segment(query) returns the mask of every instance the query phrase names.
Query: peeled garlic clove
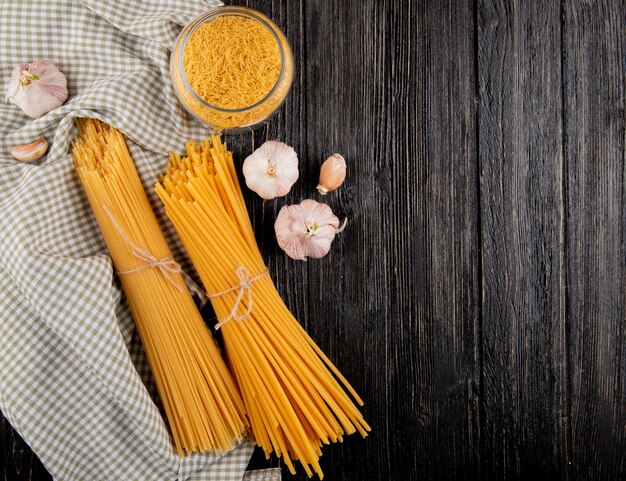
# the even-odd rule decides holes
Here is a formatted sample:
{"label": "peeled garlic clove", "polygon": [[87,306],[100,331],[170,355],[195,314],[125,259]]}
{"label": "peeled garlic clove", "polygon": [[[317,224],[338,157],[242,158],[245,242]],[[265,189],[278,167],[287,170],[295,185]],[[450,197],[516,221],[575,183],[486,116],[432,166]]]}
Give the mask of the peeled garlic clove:
{"label": "peeled garlic clove", "polygon": [[45,154],[47,150],[49,145],[45,138],[40,139],[35,141],[21,146],[16,146],[11,149],[11,153],[15,159],[19,160],[23,162],[30,162],[36,160],[40,158]]}
{"label": "peeled garlic clove", "polygon": [[65,75],[51,62],[47,60],[17,64],[12,73],[6,96],[7,101],[17,105],[29,116],[33,118],[39,117],[63,104],[68,97],[67,82]]}
{"label": "peeled garlic clove", "polygon": [[321,168],[319,184],[316,188],[322,196],[334,190],[341,186],[345,179],[346,173],[346,163],[344,158],[340,154],[336,153],[326,159]]}
{"label": "peeled garlic clove", "polygon": [[268,141],[246,158],[243,165],[243,172],[247,186],[264,199],[270,199],[286,195],[298,178],[298,158],[294,149],[285,143],[274,141]]}

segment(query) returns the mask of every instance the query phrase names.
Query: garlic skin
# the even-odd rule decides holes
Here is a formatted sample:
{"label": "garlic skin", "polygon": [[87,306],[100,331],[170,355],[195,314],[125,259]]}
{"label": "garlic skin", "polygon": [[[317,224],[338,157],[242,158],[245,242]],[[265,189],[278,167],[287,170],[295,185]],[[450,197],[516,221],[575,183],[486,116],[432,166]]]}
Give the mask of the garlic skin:
{"label": "garlic skin", "polygon": [[275,222],[275,232],[279,246],[293,259],[306,261],[307,257],[318,258],[324,257],[329,251],[336,234],[342,231],[345,226],[339,227],[339,220],[333,213],[329,206],[311,199],[307,199],[298,205],[291,205],[282,207]]}
{"label": "garlic skin", "polygon": [[29,162],[40,159],[47,151],[49,144],[44,137],[36,141],[20,146],[16,146],[11,149],[11,154],[16,159],[23,162]]}
{"label": "garlic skin", "polygon": [[47,60],[17,64],[13,71],[6,95],[6,101],[17,105],[23,110],[25,114],[33,118],[39,117],[63,104],[68,97],[67,80],[64,74],[60,72],[52,62]]}
{"label": "garlic skin", "polygon": [[261,197],[267,200],[286,195],[299,177],[297,153],[292,147],[282,142],[274,141],[267,141],[244,160],[242,170],[247,186]]}
{"label": "garlic skin", "polygon": [[319,183],[317,187],[318,192],[322,195],[325,195],[341,186],[345,180],[347,167],[344,157],[337,153],[336,153],[326,159],[326,160],[322,165],[320,175]]}

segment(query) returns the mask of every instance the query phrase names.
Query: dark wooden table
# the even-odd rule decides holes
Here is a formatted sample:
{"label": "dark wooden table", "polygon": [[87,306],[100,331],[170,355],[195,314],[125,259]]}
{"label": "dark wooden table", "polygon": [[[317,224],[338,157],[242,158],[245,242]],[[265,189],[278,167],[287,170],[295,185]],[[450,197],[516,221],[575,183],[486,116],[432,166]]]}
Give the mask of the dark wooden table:
{"label": "dark wooden table", "polygon": [[[626,3],[618,0],[474,1],[328,1],[249,1],[278,22],[291,40],[298,70],[294,88],[281,112],[253,136],[256,147],[266,139],[281,139],[293,145],[300,154],[302,179],[286,199],[263,203],[249,194],[248,199],[260,245],[287,303],[317,342],[327,352],[366,400],[364,411],[374,430],[366,440],[355,437],[325,449],[322,464],[328,480],[553,479],[557,480],[626,479]],[[325,199],[350,224],[324,260],[302,263],[285,258],[276,246],[272,225],[280,206],[313,196],[321,161],[334,152],[343,153],[350,167],[346,184]],[[0,440],[5,480],[49,480],[41,464],[4,420]],[[252,135],[228,137],[239,157],[251,152]]]}

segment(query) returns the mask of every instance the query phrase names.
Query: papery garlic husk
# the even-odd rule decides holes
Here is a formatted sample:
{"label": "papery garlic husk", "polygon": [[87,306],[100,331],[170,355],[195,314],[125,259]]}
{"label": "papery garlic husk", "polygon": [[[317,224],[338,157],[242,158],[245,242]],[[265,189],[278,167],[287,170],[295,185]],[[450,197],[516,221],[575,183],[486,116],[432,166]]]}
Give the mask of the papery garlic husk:
{"label": "papery garlic husk", "polygon": [[346,163],[344,157],[337,153],[336,153],[331,156],[322,164],[319,182],[317,189],[322,196],[336,189],[342,185],[346,176]]}
{"label": "papery garlic husk", "polygon": [[48,59],[31,63],[21,63],[14,68],[6,95],[6,100],[17,105],[29,116],[33,118],[39,117],[63,104],[68,97],[67,82],[65,75]]}
{"label": "papery garlic husk", "polygon": [[42,138],[33,142],[19,146],[16,146],[11,149],[11,153],[14,158],[23,162],[29,162],[37,160],[45,154],[49,145],[45,138]]}
{"label": "papery garlic husk", "polygon": [[311,199],[307,199],[298,205],[291,205],[282,207],[275,222],[275,232],[279,246],[293,259],[306,261],[307,257],[320,258],[326,255],[329,251],[336,234],[342,230],[339,226],[339,220],[333,213],[329,206]]}
{"label": "papery garlic husk", "polygon": [[297,153],[292,147],[282,142],[274,141],[267,141],[244,160],[242,169],[247,186],[261,197],[267,200],[286,195],[299,177]]}

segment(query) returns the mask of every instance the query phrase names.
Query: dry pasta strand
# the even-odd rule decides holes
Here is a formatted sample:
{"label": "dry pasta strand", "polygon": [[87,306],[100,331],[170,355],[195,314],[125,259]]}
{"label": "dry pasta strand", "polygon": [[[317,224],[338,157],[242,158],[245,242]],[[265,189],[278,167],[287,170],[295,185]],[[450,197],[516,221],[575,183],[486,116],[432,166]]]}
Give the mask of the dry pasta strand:
{"label": "dry pasta strand", "polygon": [[156,187],[156,191],[209,293],[224,293],[211,298],[218,320],[228,319],[237,300],[238,269],[245,268],[256,280],[250,284],[253,306],[239,304],[239,316],[251,307],[249,315],[241,321],[230,320],[221,327],[230,366],[243,396],[255,440],[268,456],[272,452],[283,457],[291,472],[296,473],[292,460],[297,459],[310,477],[315,471],[321,479],[323,475],[319,462],[322,445],[343,440],[343,435],[358,432],[364,436],[371,430],[355,404],[363,404],[352,387],[304,330],[286,307],[269,275],[259,276],[266,268],[256,242],[236,175],[232,155],[217,135],[199,145],[189,141],[186,158],[171,153],[171,161]]}
{"label": "dry pasta strand", "polygon": [[179,269],[171,268],[167,271],[136,254],[138,249],[157,260],[172,259],[171,253],[147,198],[122,134],[110,126],[94,119],[78,119],[77,124],[80,135],[72,150],[76,170],[118,272],[146,353],[169,424],[176,449],[180,456],[196,451],[210,451],[225,452],[232,448],[235,442],[241,440],[248,426],[244,405],[233,379],[185,284]]}

